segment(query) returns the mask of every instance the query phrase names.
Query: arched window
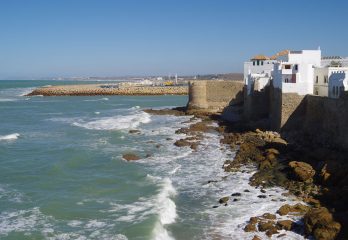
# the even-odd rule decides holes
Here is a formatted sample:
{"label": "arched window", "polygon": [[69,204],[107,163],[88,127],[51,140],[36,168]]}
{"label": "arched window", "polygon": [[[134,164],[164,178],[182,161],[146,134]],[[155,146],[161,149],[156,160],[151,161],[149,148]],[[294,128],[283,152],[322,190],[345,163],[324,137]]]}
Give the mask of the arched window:
{"label": "arched window", "polygon": [[316,83],[318,83],[318,79],[319,79],[317,75],[316,77]]}

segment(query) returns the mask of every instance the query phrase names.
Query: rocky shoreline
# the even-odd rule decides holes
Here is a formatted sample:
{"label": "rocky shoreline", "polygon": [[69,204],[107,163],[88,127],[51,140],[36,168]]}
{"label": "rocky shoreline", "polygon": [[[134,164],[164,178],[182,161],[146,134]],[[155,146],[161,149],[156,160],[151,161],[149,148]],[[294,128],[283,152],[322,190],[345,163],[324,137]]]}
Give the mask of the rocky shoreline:
{"label": "rocky shoreline", "polygon": [[[337,186],[331,185],[338,182],[337,177],[342,178],[340,184],[345,186],[348,174],[344,176],[344,170],[338,171],[338,176],[332,177],[337,173],[332,170],[338,170],[336,165],[341,166],[345,154],[333,150],[320,148],[323,153],[314,153],[308,143],[287,141],[277,132],[263,131],[258,129],[249,130],[241,123],[231,124],[220,120],[219,116],[208,113],[188,111],[184,108],[156,110],[149,109],[145,111],[151,114],[193,115],[192,121],[199,118],[203,121],[195,122],[188,127],[177,130],[177,133],[184,133],[188,136],[175,142],[176,147],[188,146],[195,151],[203,137],[202,132],[217,131],[223,136],[220,144],[229,145],[236,153],[235,159],[227,160],[223,166],[225,172],[241,171],[241,167],[253,165],[258,170],[250,179],[250,185],[261,188],[261,192],[266,192],[268,187],[279,186],[289,191],[284,196],[294,196],[304,204],[290,205],[286,204],[279,208],[275,214],[265,212],[263,215],[251,217],[249,222],[245,223],[244,231],[256,233],[253,240],[262,239],[257,232],[263,232],[269,237],[274,236],[281,237],[285,234],[280,234],[279,230],[292,231],[302,234],[306,237],[311,236],[317,239],[325,240],[334,239],[347,239],[346,220],[347,213],[346,206],[348,196],[346,188],[336,193]],[[301,221],[284,220],[283,216],[295,216],[300,217]],[[231,196],[226,196],[216,200],[221,204],[226,204]],[[323,156],[335,157],[336,161],[322,161]],[[219,127],[212,127],[213,120],[218,123]],[[259,195],[261,199],[267,195]],[[233,193],[237,195],[242,193]]]}
{"label": "rocky shoreline", "polygon": [[188,95],[188,86],[139,86],[119,87],[116,85],[94,84],[82,84],[80,85],[72,85],[50,86],[46,86],[38,88],[26,95],[29,96],[34,96],[38,95],[45,96],[95,96],[100,95],[104,96],[111,95],[130,95],[134,96],[149,95]]}

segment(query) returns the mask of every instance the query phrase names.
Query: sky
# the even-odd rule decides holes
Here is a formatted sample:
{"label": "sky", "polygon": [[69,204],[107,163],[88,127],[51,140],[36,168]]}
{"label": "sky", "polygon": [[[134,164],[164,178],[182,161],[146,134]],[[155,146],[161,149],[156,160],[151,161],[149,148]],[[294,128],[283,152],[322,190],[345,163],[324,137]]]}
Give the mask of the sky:
{"label": "sky", "polygon": [[257,54],[271,55],[283,49],[297,50],[306,49],[317,49],[320,45],[323,55],[335,55],[348,56],[348,0],[293,0],[289,1],[269,0],[104,0],[0,0],[0,79],[24,79],[49,77],[102,76],[167,75],[171,74],[186,75],[239,72],[243,72],[243,62]]}

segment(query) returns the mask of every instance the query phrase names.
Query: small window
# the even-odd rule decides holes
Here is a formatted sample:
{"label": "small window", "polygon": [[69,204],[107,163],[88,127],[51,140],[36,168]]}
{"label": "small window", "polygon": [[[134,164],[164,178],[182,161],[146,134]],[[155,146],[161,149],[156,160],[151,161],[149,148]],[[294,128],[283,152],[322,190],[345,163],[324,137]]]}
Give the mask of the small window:
{"label": "small window", "polygon": [[324,76],[324,83],[327,83],[327,76]]}
{"label": "small window", "polygon": [[253,61],[253,66],[255,66],[255,61]]}
{"label": "small window", "polygon": [[260,64],[260,61],[258,59],[257,61],[257,66],[261,65]]}
{"label": "small window", "polygon": [[296,64],[295,63],[294,67],[297,72],[298,69],[298,65]]}
{"label": "small window", "polygon": [[285,69],[291,69],[291,65],[285,65]]}
{"label": "small window", "polygon": [[263,63],[265,62],[261,61],[261,65],[265,64]]}
{"label": "small window", "polygon": [[318,79],[319,79],[317,75],[316,77],[316,83],[318,83]]}

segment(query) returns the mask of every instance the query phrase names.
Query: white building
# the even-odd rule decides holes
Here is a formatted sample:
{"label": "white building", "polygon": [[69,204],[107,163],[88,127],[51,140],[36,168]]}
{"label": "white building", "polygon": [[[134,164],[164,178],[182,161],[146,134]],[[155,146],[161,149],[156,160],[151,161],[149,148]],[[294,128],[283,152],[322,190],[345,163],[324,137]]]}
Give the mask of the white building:
{"label": "white building", "polygon": [[321,50],[320,49],[316,50],[289,51],[287,53],[277,57],[277,62],[274,66],[273,77],[273,84],[275,88],[279,88],[284,93],[296,93],[300,95],[313,94],[314,88],[314,67],[321,67]]}
{"label": "white building", "polygon": [[276,60],[270,58],[263,55],[258,55],[254,57],[249,61],[244,63],[244,80],[245,84],[247,87],[247,91],[248,95],[250,94],[252,90],[256,90],[258,91],[262,90],[265,86],[269,85],[270,81],[272,78],[272,73]]}
{"label": "white building", "polygon": [[314,84],[314,94],[321,96],[327,96],[331,98],[340,98],[341,93],[348,90],[348,67],[326,67],[320,68],[315,69]]}
{"label": "white building", "polygon": [[344,67],[348,67],[348,57],[334,56],[325,56],[327,57],[322,57],[321,64],[322,67],[337,67],[339,66]]}

